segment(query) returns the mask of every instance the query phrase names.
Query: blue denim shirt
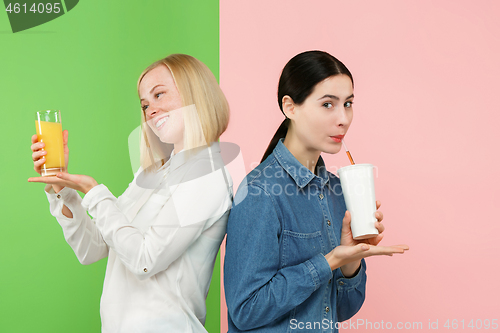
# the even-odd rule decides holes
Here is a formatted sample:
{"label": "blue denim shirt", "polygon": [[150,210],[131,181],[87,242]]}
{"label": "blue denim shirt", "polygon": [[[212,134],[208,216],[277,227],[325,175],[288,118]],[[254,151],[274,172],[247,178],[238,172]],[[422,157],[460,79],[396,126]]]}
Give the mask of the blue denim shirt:
{"label": "blue denim shirt", "polygon": [[339,178],[326,170],[323,159],[319,157],[316,175],[301,164],[290,152],[280,140],[273,152],[266,160],[248,174],[238,189],[228,221],[224,276],[225,292],[228,311],[228,332],[337,332],[336,323],[350,319],[361,307],[365,298],[366,266],[364,259],[356,275],[346,279],[339,268],[332,272],[324,255],[340,244],[342,222],[346,209]]}

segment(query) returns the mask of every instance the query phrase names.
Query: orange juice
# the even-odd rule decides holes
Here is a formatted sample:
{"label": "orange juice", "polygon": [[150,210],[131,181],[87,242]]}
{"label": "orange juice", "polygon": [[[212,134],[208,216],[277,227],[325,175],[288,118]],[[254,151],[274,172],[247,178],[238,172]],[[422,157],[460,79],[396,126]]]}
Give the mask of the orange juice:
{"label": "orange juice", "polygon": [[57,122],[40,121],[36,120],[36,130],[39,142],[44,142],[45,144],[44,150],[48,153],[45,155],[46,161],[42,167],[42,176],[50,175],[54,175],[65,167],[65,163],[63,147],[62,124]]}

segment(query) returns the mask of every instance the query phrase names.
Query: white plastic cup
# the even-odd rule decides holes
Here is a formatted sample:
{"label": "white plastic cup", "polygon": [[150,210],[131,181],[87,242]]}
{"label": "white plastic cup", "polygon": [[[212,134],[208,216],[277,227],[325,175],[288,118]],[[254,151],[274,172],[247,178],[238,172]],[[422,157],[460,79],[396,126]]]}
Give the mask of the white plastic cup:
{"label": "white plastic cup", "polygon": [[376,211],[376,201],[374,185],[373,165],[369,164],[355,164],[338,169],[338,173],[347,209],[351,215],[351,230],[353,235],[353,239],[358,240],[371,238],[378,235],[378,231],[375,227],[376,218],[374,214]]}

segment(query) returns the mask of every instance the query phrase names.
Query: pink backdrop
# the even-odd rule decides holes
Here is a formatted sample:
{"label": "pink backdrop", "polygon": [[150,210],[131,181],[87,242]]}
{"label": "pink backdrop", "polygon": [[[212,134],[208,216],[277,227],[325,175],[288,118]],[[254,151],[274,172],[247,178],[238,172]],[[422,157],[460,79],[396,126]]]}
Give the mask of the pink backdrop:
{"label": "pink backdrop", "polygon": [[[368,258],[367,298],[362,308],[353,319],[388,324],[421,322],[425,332],[430,322],[441,331],[450,331],[444,327],[447,319],[457,319],[459,332],[473,320],[476,327],[494,319],[500,320],[497,237],[500,233],[497,205],[500,198],[499,156],[500,132],[500,106],[497,79],[500,75],[500,1],[363,0],[354,1],[254,0],[220,0],[220,81],[231,107],[231,123],[221,140],[237,143],[241,148],[247,172],[257,165],[269,141],[283,118],[276,101],[276,90],[281,69],[292,56],[305,50],[318,49],[327,51],[342,60],[352,72],[355,82],[354,120],[346,139],[356,163],[373,163],[377,168],[376,189],[378,199],[382,201],[386,230],[383,245],[407,243],[412,249],[403,256]],[[323,155],[331,172],[350,163],[342,150],[338,155]],[[222,298],[222,333],[227,331],[226,306]],[[236,186],[242,179],[235,179]]]}

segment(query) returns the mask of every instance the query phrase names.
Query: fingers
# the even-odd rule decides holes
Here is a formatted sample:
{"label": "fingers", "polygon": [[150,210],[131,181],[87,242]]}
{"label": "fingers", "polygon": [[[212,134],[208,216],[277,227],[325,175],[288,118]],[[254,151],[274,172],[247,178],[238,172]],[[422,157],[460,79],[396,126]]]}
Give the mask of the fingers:
{"label": "fingers", "polygon": [[392,246],[372,246],[371,249],[373,249],[375,253],[380,254],[401,254],[405,252],[405,251],[410,249],[407,245],[394,245]]}
{"label": "fingers", "polygon": [[396,246],[380,246],[370,245],[370,249],[366,252],[367,256],[371,256],[382,255],[391,256],[394,254],[400,254],[404,253],[405,250],[403,248]]}
{"label": "fingers", "polygon": [[343,219],[343,224],[345,225],[349,225],[351,221],[351,215],[349,211],[347,209],[345,215]]}
{"label": "fingers", "polygon": [[378,246],[367,243],[360,243],[356,245],[341,245],[337,246],[329,253],[325,257],[333,270],[334,269],[354,261],[373,256],[381,256],[379,255],[392,256],[395,254],[402,254],[410,248],[406,245]]}
{"label": "fingers", "polygon": [[44,158],[44,156],[48,153],[44,150],[39,150],[34,152],[33,151],[32,158],[34,162],[35,162],[39,160],[40,158]]}
{"label": "fingers", "polygon": [[41,158],[35,161],[34,162],[34,166],[36,172],[46,161],[45,157],[41,157]]}
{"label": "fingers", "polygon": [[70,187],[71,183],[65,180],[52,176],[43,176],[41,177],[32,177],[28,179],[28,182],[37,183],[42,183],[54,185],[57,185],[61,187],[66,187],[66,186]]}
{"label": "fingers", "polygon": [[375,222],[375,228],[378,230],[379,234],[384,232],[385,228],[385,226],[380,222]]}
{"label": "fingers", "polygon": [[361,243],[354,246],[348,246],[344,255],[347,257],[351,257],[355,261],[358,257],[362,258],[366,256],[361,253],[366,252],[370,249],[370,245],[365,243]]}
{"label": "fingers", "polygon": [[32,177],[28,179],[28,182],[34,182],[50,184],[57,184],[61,182],[61,180],[56,177],[50,176],[43,176],[41,177]]}
{"label": "fingers", "polygon": [[45,143],[41,142],[35,142],[37,143],[33,143],[30,148],[34,152],[39,150],[45,147]]}
{"label": "fingers", "polygon": [[381,211],[377,210],[374,214],[378,221],[382,221],[383,219],[383,213]]}
{"label": "fingers", "polygon": [[80,178],[76,175],[70,174],[69,173],[61,172],[56,175],[56,177],[62,180],[68,181],[76,183],[78,182],[78,178]]}
{"label": "fingers", "polygon": [[381,202],[377,200],[376,203],[376,209],[378,210],[380,208],[381,204]]}
{"label": "fingers", "polygon": [[[381,246],[374,245],[371,242],[367,244],[363,243],[359,244],[354,247],[360,247],[357,249],[350,249],[349,254],[352,258],[364,258],[372,256],[378,256],[383,255],[388,256],[392,256],[395,254],[402,254],[410,248],[406,245]],[[365,250],[366,246],[369,249]]]}
{"label": "fingers", "polygon": [[369,248],[370,248],[368,244],[366,244],[360,243],[362,244],[358,244],[357,247],[359,246],[359,251],[361,252],[369,250]]}
{"label": "fingers", "polygon": [[[351,236],[349,236],[351,232],[351,215],[349,211],[346,211],[343,219],[342,234],[341,238],[352,238],[352,234]],[[345,244],[346,243],[341,240],[341,244]]]}
{"label": "fingers", "polygon": [[329,263],[331,268],[334,269],[354,261],[373,256],[381,256],[379,255],[392,256],[395,254],[402,254],[410,248],[406,245],[380,246],[364,243],[360,243],[354,246],[344,245],[340,245],[336,247],[329,253],[325,257]]}
{"label": "fingers", "polygon": [[374,245],[378,245],[380,243],[384,236],[383,234],[380,234],[372,238],[366,240],[366,243],[369,244]]}
{"label": "fingers", "polygon": [[66,145],[67,145],[68,141],[68,130],[65,130],[62,132],[63,136],[63,144]]}
{"label": "fingers", "polygon": [[46,160],[45,155],[48,153],[44,150],[41,150],[45,147],[45,143],[41,142],[38,142],[38,137],[36,134],[31,137],[32,146],[30,147],[33,153],[32,154],[32,159],[34,163],[34,171],[40,174],[40,169],[42,165],[46,162]]}

